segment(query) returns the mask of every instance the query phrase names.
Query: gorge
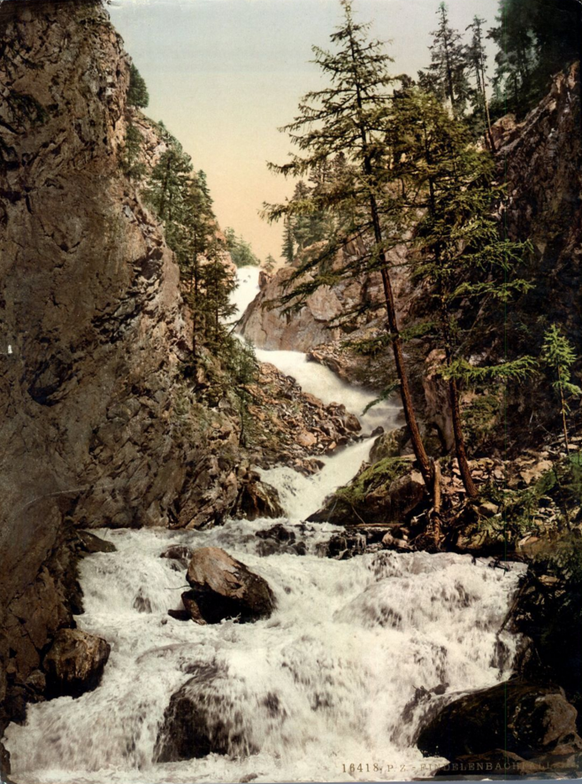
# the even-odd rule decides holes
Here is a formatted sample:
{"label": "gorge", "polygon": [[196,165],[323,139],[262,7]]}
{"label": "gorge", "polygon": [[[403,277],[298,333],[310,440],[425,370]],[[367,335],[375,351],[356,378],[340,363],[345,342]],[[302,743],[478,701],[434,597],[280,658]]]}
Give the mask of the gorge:
{"label": "gorge", "polygon": [[[0,767],[2,780],[25,784],[243,782],[407,780],[431,776],[451,762],[454,775],[539,775],[541,771],[580,775],[582,744],[579,734],[582,582],[578,403],[562,416],[543,370],[526,384],[507,385],[500,396],[471,390],[461,399],[480,498],[468,501],[453,454],[451,418],[432,335],[418,329],[427,316],[427,289],[410,278],[403,244],[391,249],[397,312],[407,336],[405,351],[423,438],[441,477],[442,513],[424,486],[406,430],[387,341],[368,355],[354,350],[349,341],[377,341],[386,328],[376,306],[382,297],[379,272],[317,288],[298,312],[286,312],[278,301],[290,272],[308,256],[273,271],[234,266],[226,253],[211,254],[222,233],[213,220],[203,267],[184,265],[170,218],[154,205],[153,171],[181,149],[163,125],[151,122],[129,99],[132,65],[102,3],[89,0],[6,0],[0,3],[0,397],[3,425],[0,435]],[[528,287],[502,328],[487,319],[473,344],[475,361],[503,358],[503,350],[538,345],[551,321],[573,342],[572,373],[579,374],[581,177],[579,66],[570,63],[553,79],[547,96],[521,119],[502,117],[491,128],[508,195],[502,216],[509,237],[532,244]],[[237,570],[228,557],[248,568],[252,585],[267,583],[268,609],[251,622],[213,587],[208,599],[192,577],[192,558],[202,551],[211,562],[204,590]],[[200,276],[210,295],[212,264],[222,299],[206,311],[192,295]],[[358,313],[344,330],[334,321],[342,309]],[[133,129],[140,135],[139,150],[127,151]],[[200,185],[199,174],[184,170],[184,182]],[[346,259],[366,250],[354,242]]]}

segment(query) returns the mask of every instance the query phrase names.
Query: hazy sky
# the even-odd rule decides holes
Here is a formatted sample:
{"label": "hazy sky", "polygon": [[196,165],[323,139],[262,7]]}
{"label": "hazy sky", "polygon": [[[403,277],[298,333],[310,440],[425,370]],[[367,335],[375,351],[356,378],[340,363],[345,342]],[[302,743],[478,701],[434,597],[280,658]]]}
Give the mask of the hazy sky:
{"label": "hazy sky", "polygon": [[[192,157],[195,167],[206,171],[219,223],[224,227],[231,226],[249,240],[259,256],[280,256],[281,227],[268,225],[257,216],[264,202],[278,202],[291,193],[292,185],[267,170],[265,161],[284,162],[290,149],[287,136],[276,129],[294,118],[298,100],[306,91],[320,86],[318,68],[310,62],[312,44],[327,47],[330,34],[341,20],[340,0],[116,0],[109,6],[113,22],[125,40],[126,47],[149,86],[150,104],[146,113],[155,120],[162,120]],[[431,60],[428,50],[439,0],[354,0],[357,19],[372,22],[372,36],[390,42],[387,51],[394,59],[393,72],[414,74]],[[477,13],[493,24],[499,0],[448,0],[452,23],[463,31]]]}

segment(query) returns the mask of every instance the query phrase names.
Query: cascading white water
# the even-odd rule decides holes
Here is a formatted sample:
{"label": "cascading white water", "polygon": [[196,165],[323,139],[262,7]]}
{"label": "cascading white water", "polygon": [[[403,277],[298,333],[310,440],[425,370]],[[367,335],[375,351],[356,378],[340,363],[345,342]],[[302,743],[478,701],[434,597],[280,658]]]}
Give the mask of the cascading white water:
{"label": "cascading white water", "polygon": [[[107,638],[113,650],[100,687],[78,699],[62,698],[29,707],[26,726],[9,726],[6,738],[18,784],[182,784],[249,781],[269,782],[398,780],[424,776],[444,761],[437,759],[424,760],[413,744],[414,731],[431,706],[455,693],[490,686],[507,676],[517,641],[500,629],[521,571],[518,565],[505,572],[486,560],[450,554],[376,552],[339,562],[320,556],[327,540],[341,529],[325,524],[302,524],[307,513],[317,510],[326,495],[356,472],[371,447],[368,439],[327,458],[320,475],[308,478],[280,466],[262,473],[279,490],[290,519],[281,521],[307,548],[304,556],[283,552],[266,555],[257,532],[272,527],[274,520],[233,521],[207,532],[154,530],[97,531],[117,546],[117,552],[90,556],[80,565],[86,612],[77,619],[80,628]],[[185,571],[159,555],[171,544],[221,547],[269,582],[278,603],[272,618],[249,625],[229,621],[202,627],[168,617],[167,610],[179,608],[181,592],[186,588]],[[156,738],[172,694],[191,678],[193,670],[214,673],[198,686],[202,703],[219,698],[226,722],[235,721],[238,733],[230,754],[162,764],[153,762]],[[241,744],[253,753],[240,755]]]}

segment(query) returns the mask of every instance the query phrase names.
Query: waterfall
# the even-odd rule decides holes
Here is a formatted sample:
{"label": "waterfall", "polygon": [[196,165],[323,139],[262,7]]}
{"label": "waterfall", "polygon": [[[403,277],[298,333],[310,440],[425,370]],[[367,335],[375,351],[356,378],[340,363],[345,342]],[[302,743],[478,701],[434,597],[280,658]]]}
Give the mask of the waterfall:
{"label": "waterfall", "polygon": [[[518,641],[500,628],[523,568],[497,569],[490,560],[452,554],[375,552],[340,562],[321,556],[326,543],[341,528],[302,522],[333,488],[346,482],[368,456],[371,442],[368,438],[325,458],[322,472],[309,478],[277,466],[262,473],[279,491],[289,517],[278,521],[305,546],[305,556],[283,550],[265,555],[264,540],[255,534],[273,526],[274,520],[234,521],[208,531],[101,530],[96,533],[116,545],[117,552],[93,554],[80,563],[85,613],[77,618],[78,627],[106,638],[113,648],[100,687],[76,699],[66,697],[30,706],[25,726],[10,725],[6,738],[18,784],[182,784],[249,781],[266,782],[407,780],[427,775],[445,760],[424,759],[414,744],[414,733],[425,714],[452,695],[493,685],[507,677]],[[186,571],[160,555],[175,543],[192,547],[220,546],[270,583],[278,605],[270,619],[247,625],[229,621],[203,627],[168,617],[168,609],[178,609]],[[156,738],[171,697],[195,672],[208,674],[200,679],[199,699],[221,706],[225,722],[238,728],[231,754],[161,764],[153,761]],[[296,361],[295,371],[307,363]]]}

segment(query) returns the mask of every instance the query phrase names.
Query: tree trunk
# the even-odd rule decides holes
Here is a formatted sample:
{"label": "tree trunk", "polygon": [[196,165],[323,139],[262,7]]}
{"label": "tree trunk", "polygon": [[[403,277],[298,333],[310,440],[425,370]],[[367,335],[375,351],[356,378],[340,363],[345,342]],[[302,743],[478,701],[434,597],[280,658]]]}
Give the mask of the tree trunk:
{"label": "tree trunk", "polygon": [[563,389],[560,387],[561,408],[562,420],[565,443],[566,453],[569,457],[569,441],[567,425],[566,410],[566,403]]}
{"label": "tree trunk", "polygon": [[402,400],[406,422],[411,435],[412,446],[428,491],[433,497],[434,491],[433,470],[429,459],[424,447],[416,418],[402,350],[402,340],[399,332],[391,283],[387,268],[387,261],[382,251],[382,278],[388,318],[388,325],[391,336],[393,352],[398,376],[400,383]]}
{"label": "tree trunk", "polygon": [[[379,250],[379,258],[381,262],[381,272],[390,334],[397,373],[401,388],[401,395],[405,417],[411,436],[412,445],[427,491],[432,498],[434,487],[434,481],[432,466],[424,447],[416,418],[405,365],[392,287],[389,272],[389,265],[383,246],[383,236],[376,197],[371,189],[369,197],[370,213],[373,225],[375,242]],[[370,189],[374,186],[374,172],[369,151],[369,130],[361,120],[362,104],[362,97],[351,26],[350,27],[350,44],[358,109],[360,113],[359,122],[360,137],[362,141],[363,167]]]}

